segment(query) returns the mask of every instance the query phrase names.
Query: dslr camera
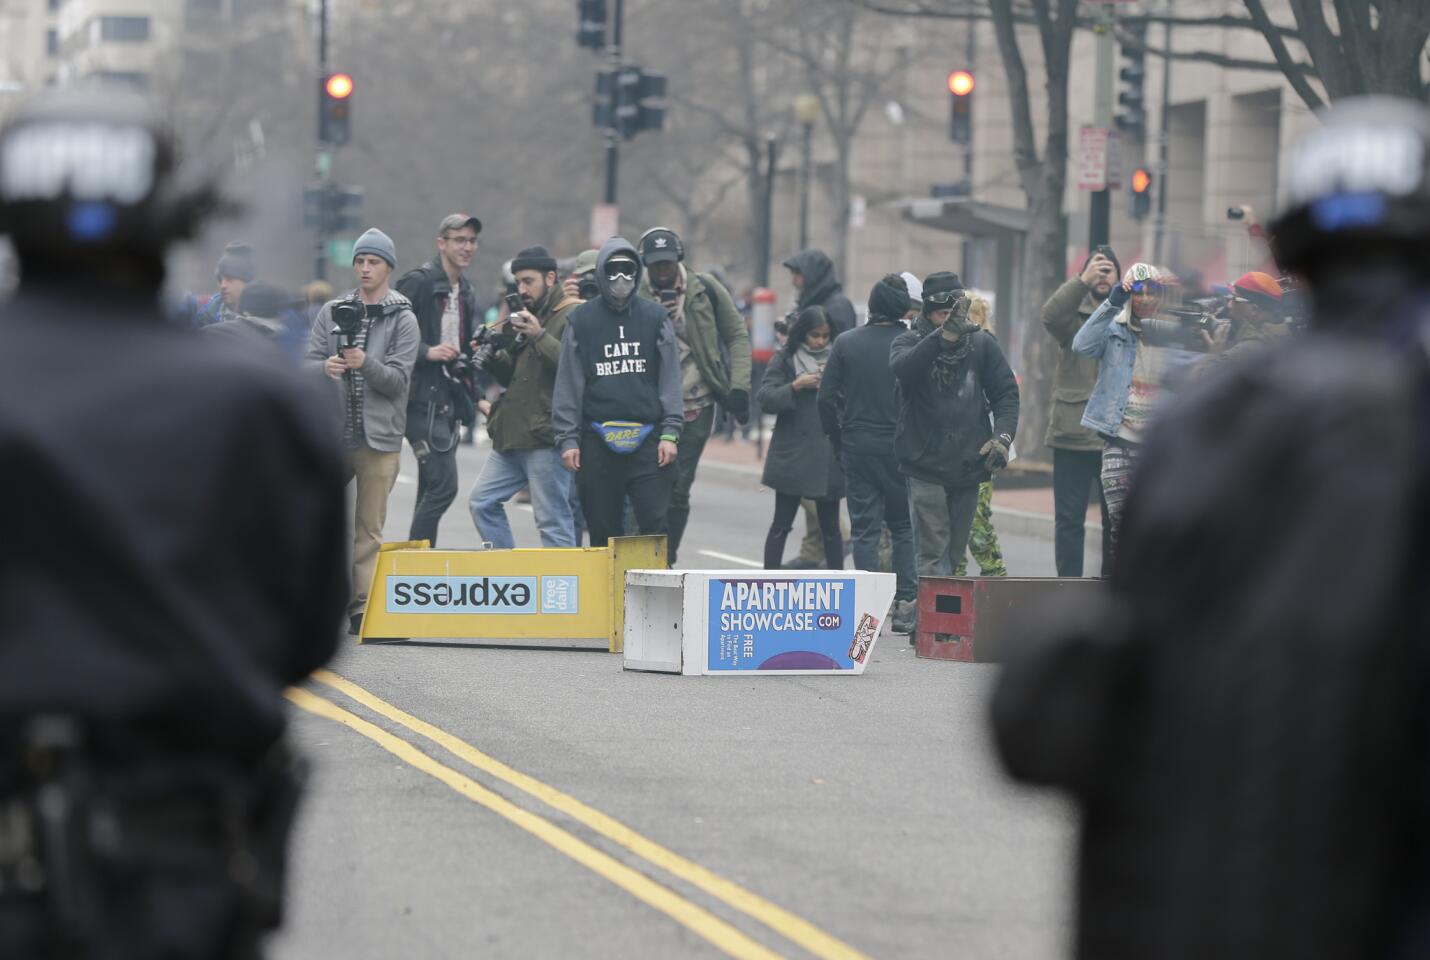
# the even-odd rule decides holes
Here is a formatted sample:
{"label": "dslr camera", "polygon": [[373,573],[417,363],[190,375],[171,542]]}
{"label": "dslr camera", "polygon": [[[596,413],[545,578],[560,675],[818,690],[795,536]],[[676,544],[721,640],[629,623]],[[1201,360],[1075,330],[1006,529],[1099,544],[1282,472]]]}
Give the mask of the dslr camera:
{"label": "dslr camera", "polygon": [[1185,305],[1166,309],[1171,319],[1160,317],[1147,318],[1140,321],[1143,339],[1148,345],[1169,347],[1198,352],[1206,352],[1208,348],[1201,334],[1214,335],[1217,325],[1221,321],[1227,302],[1227,298],[1205,298],[1191,301]]}
{"label": "dslr camera", "polygon": [[334,303],[331,312],[333,323],[332,332],[340,338],[341,348],[350,348],[356,345],[357,337],[367,316],[367,307],[355,296]]}

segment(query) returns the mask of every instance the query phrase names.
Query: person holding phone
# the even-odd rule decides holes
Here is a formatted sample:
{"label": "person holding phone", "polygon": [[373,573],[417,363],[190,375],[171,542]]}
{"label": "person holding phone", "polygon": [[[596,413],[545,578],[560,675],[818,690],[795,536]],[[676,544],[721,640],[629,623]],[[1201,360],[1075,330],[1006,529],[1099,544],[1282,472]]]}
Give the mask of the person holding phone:
{"label": "person holding phone", "polygon": [[1045,330],[1058,342],[1059,354],[1053,382],[1052,402],[1045,442],[1053,450],[1055,533],[1055,565],[1059,577],[1082,577],[1084,568],[1085,521],[1089,502],[1095,496],[1101,509],[1103,534],[1102,573],[1105,577],[1111,553],[1107,542],[1111,529],[1101,485],[1102,440],[1095,431],[1082,425],[1082,417],[1098,373],[1097,360],[1077,354],[1071,348],[1073,338],[1108,295],[1122,272],[1112,247],[1099,244],[1088,257],[1079,273],[1068,280],[1042,306],[1042,320]]}
{"label": "person holding phone", "polygon": [[498,327],[498,346],[485,366],[505,391],[492,405],[486,426],[493,446],[469,498],[469,511],[481,537],[499,549],[516,546],[504,504],[524,488],[530,491],[532,509],[543,547],[570,547],[577,546],[571,474],[563,468],[555,450],[551,411],[563,339],[569,317],[582,301],[567,294],[558,280],[557,262],[543,245],[524,248],[510,263],[517,291],[505,297],[508,314]]}

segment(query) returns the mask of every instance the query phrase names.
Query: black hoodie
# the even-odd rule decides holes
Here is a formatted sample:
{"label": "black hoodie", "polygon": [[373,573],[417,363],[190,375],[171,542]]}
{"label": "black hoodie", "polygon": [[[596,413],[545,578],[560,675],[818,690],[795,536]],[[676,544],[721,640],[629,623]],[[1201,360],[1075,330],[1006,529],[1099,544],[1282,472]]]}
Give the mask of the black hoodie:
{"label": "black hoodie", "polygon": [[811,247],[784,260],[784,266],[801,274],[804,280],[797,303],[799,310],[813,305],[823,307],[830,320],[832,338],[853,329],[856,324],[856,316],[852,303],[843,293],[833,262],[823,251]]}
{"label": "black hoodie", "polygon": [[637,249],[623,238],[613,237],[599,249],[595,276],[601,295],[572,311],[563,340],[552,404],[552,421],[558,450],[577,448],[582,429],[590,423],[620,420],[660,424],[660,434],[679,437],[684,424],[680,367],[673,329],[664,307],[633,292],[623,304],[615,306],[606,277],[606,262],[623,253],[635,263],[637,289],[641,270]]}

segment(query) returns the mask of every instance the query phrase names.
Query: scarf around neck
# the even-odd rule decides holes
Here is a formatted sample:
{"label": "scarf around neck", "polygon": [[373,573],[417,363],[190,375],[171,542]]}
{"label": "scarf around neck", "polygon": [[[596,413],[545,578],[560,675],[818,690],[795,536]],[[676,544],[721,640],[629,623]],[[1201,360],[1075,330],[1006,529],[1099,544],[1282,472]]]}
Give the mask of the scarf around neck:
{"label": "scarf around neck", "polygon": [[[935,359],[930,374],[937,388],[944,392],[953,389],[958,379],[959,368],[971,352],[975,330],[963,335],[949,346],[944,347]],[[921,312],[914,320],[913,329],[922,339],[940,330]]]}
{"label": "scarf around neck", "polygon": [[812,350],[802,345],[794,352],[793,359],[796,378],[806,373],[819,372],[827,362],[832,352],[832,343],[818,350]]}

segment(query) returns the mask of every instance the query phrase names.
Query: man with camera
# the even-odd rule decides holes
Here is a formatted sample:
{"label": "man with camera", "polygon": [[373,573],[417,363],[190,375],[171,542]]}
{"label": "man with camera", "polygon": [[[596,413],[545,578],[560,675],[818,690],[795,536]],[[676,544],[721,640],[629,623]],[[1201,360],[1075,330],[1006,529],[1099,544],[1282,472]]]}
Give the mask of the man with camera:
{"label": "man with camera", "polygon": [[409,386],[422,336],[408,298],[390,289],[389,282],[397,263],[394,243],[386,234],[374,227],[361,235],[354,248],[354,269],[359,286],[343,299],[331,301],[320,310],[312,326],[306,359],[339,384],[343,406],[343,439],[351,459],[350,470],[356,481],[353,556],[353,598],[349,610],[349,632],[358,634],[385,524],[388,497],[397,478],[406,422]]}
{"label": "man with camera", "polygon": [[1106,541],[1110,528],[1106,504],[1101,494],[1102,441],[1096,432],[1082,425],[1081,420],[1098,373],[1098,361],[1071,351],[1072,340],[1121,277],[1121,267],[1111,247],[1102,244],[1089,256],[1080,274],[1067,280],[1042,307],[1043,328],[1059,343],[1059,355],[1054,377],[1051,412],[1045,440],[1054,456],[1055,565],[1059,577],[1082,577],[1084,566],[1086,513],[1091,496],[1096,496],[1102,512],[1104,576],[1111,556]]}
{"label": "man with camera", "polygon": [[479,322],[474,291],[463,274],[478,248],[481,220],[465,213],[452,213],[441,221],[437,240],[438,256],[405,274],[395,286],[411,303],[421,338],[409,393],[406,433],[418,462],[418,490],[408,539],[427,540],[436,547],[440,519],[458,494],[457,453],[461,423],[475,424],[471,365],[465,352]]}
{"label": "man with camera", "polygon": [[1225,308],[1226,318],[1218,320],[1212,332],[1199,331],[1209,355],[1197,365],[1197,375],[1208,373],[1234,358],[1256,352],[1274,343],[1289,333],[1282,304],[1283,292],[1279,283],[1271,276],[1262,272],[1248,272],[1231,285],[1231,293]]}
{"label": "man with camera", "polygon": [[667,513],[668,560],[673,566],[689,517],[691,491],[701,455],[713,429],[717,402],[743,424],[750,413],[751,347],[747,329],[727,290],[714,276],[685,268],[682,240],[669,228],[657,227],[645,232],[638,244],[648,283],[646,291],[664,307],[672,323],[680,365],[685,424],[679,445],[676,476]]}
{"label": "man with camera", "polygon": [[894,445],[900,471],[907,480],[917,571],[919,576],[949,576],[966,549],[977,507],[980,484],[1007,465],[1019,417],[1019,388],[997,340],[968,318],[970,301],[957,274],[938,271],[924,279],[921,311],[910,330],[897,335],[890,349],[890,365],[898,387],[899,413]]}
{"label": "man with camera", "polygon": [[582,302],[568,295],[558,283],[557,260],[541,245],[523,249],[510,263],[518,293],[509,296],[509,313],[484,365],[505,390],[492,406],[487,425],[493,448],[470,495],[469,510],[480,536],[497,548],[512,548],[515,544],[504,503],[524,488],[530,491],[532,509],[543,547],[576,547],[572,502],[573,480],[556,453],[551,414],[552,398],[568,315]]}

